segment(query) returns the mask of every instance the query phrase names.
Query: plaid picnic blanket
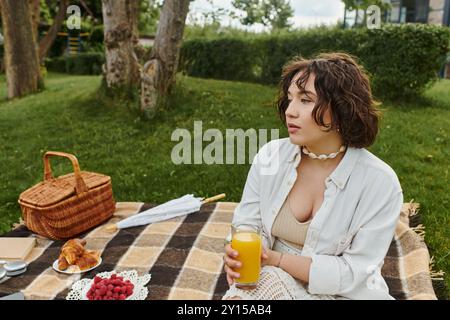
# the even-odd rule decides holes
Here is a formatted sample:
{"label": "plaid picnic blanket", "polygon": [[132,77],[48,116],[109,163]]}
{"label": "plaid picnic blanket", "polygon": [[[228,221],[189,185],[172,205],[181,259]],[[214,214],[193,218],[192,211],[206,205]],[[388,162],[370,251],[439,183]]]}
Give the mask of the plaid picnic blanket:
{"label": "plaid picnic blanket", "polygon": [[437,300],[430,275],[430,258],[428,249],[423,238],[423,230],[422,225],[418,225],[414,228],[411,227],[417,224],[410,220],[418,217],[417,212],[420,204],[414,203],[404,203],[401,212],[399,221],[396,228],[394,237],[387,254],[382,269],[382,274],[387,283],[391,295],[398,300]]}
{"label": "plaid picnic blanket", "polygon": [[[223,267],[223,240],[228,233],[234,210],[238,203],[231,202],[217,202],[203,205],[198,212],[185,216],[154,224],[119,230],[114,233],[107,231],[104,224],[80,236],[87,240],[87,249],[102,251],[102,264],[92,271],[79,275],[67,275],[58,273],[52,269],[52,263],[58,258],[63,241],[53,241],[37,236],[37,244],[27,259],[29,263],[27,272],[17,277],[3,279],[0,285],[0,297],[20,291],[25,295],[25,299],[65,299],[73,283],[82,278],[93,278],[96,273],[114,270],[120,271],[134,269],[141,274],[150,273],[152,277],[148,285],[149,291],[148,300],[176,299],[220,299],[228,288]],[[429,274],[429,256],[427,248],[420,236],[409,227],[409,217],[415,214],[418,205],[407,203],[403,206],[401,218],[384,264],[382,272],[395,299],[436,299]],[[156,205],[136,202],[118,202],[114,216],[109,222],[116,222],[129,216],[145,210]],[[36,236],[21,226],[2,236],[16,237],[25,237]]]}

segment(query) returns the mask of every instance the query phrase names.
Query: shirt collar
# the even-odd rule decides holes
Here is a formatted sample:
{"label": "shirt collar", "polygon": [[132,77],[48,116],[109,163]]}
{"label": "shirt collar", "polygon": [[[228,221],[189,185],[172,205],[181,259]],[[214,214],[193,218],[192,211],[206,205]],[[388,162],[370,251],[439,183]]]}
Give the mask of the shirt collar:
{"label": "shirt collar", "polygon": [[297,145],[290,143],[292,147],[290,151],[290,153],[288,157],[287,158],[287,162],[291,162],[295,161],[295,160],[298,155],[301,159],[301,156],[300,147]]}
{"label": "shirt collar", "polygon": [[[359,157],[362,149],[352,147],[348,147],[342,159],[334,171],[330,174],[330,178],[335,184],[338,188],[342,189],[344,188]],[[300,161],[302,154],[299,146],[292,144],[293,148],[292,148],[288,157],[288,162],[294,162],[298,156],[298,161]]]}

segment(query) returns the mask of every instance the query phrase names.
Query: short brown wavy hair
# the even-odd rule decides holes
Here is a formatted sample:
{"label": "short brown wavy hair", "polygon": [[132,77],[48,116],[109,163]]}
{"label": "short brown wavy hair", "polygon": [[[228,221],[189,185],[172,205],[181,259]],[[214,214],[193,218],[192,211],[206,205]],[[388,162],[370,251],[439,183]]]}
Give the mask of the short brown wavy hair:
{"label": "short brown wavy hair", "polygon": [[[288,90],[295,76],[300,72],[303,72],[295,83],[301,92],[305,92],[305,86],[311,74],[315,75],[314,85],[317,95],[317,101],[312,113],[315,122],[319,125],[325,127],[328,131],[338,129],[343,139],[345,145],[358,148],[368,147],[374,143],[378,130],[378,125],[381,114],[377,107],[378,103],[373,98],[368,75],[364,68],[356,62],[356,58],[344,53],[323,53],[312,59],[305,59],[301,57],[296,57],[284,66],[280,83],[280,92],[277,104],[279,115],[285,126],[286,122],[285,113],[289,105]],[[329,108],[331,116],[331,124],[324,124],[324,114]]]}

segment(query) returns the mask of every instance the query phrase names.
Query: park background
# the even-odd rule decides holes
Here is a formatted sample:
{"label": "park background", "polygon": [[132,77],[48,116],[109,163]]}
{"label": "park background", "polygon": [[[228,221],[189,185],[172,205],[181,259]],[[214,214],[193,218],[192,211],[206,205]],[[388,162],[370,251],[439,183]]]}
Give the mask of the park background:
{"label": "park background", "polygon": [[[18,1],[2,0],[0,103],[0,234],[9,231],[22,215],[17,200],[21,192],[42,180],[43,171],[42,156],[48,150],[63,151],[77,155],[82,169],[112,176],[114,194],[117,201],[140,201],[161,203],[188,193],[206,197],[221,193],[227,193],[227,201],[239,201],[250,164],[218,165],[175,165],[171,160],[171,150],[177,142],[171,141],[171,134],[177,127],[192,130],[194,121],[202,120],[204,131],[214,127],[224,132],[228,128],[280,129],[281,137],[289,136],[276,114],[277,85],[283,64],[296,54],[309,57],[319,52],[342,51],[355,55],[370,73],[375,97],[382,103],[383,117],[377,142],[368,149],[393,167],[399,177],[406,201],[419,202],[425,240],[433,257],[434,271],[442,270],[447,288],[450,283],[449,147],[450,115],[450,81],[449,30],[450,0],[402,1],[279,0],[249,1],[166,1],[182,21],[175,28],[163,10],[163,1],[30,0]],[[371,12],[366,10],[372,3],[380,8],[380,27],[371,28]],[[56,159],[53,166],[57,175],[72,171],[68,163]],[[448,299],[448,289],[435,286],[439,299]],[[161,57],[167,57],[169,67],[161,68]],[[122,32],[113,32],[120,25]],[[162,70],[156,77],[154,70]]]}

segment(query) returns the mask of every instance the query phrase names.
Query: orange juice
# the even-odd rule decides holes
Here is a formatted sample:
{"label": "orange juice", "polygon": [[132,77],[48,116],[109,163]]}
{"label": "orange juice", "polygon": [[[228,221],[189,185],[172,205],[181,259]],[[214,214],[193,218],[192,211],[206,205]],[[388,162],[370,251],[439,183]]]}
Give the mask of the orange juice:
{"label": "orange juice", "polygon": [[249,285],[256,285],[259,279],[261,264],[261,258],[262,244],[260,235],[254,231],[238,231],[233,234],[231,246],[234,250],[238,251],[238,256],[236,259],[242,263],[242,267],[235,270],[236,272],[240,273],[240,278],[236,279],[236,284]]}

